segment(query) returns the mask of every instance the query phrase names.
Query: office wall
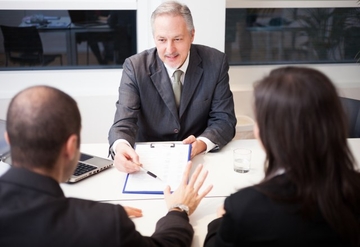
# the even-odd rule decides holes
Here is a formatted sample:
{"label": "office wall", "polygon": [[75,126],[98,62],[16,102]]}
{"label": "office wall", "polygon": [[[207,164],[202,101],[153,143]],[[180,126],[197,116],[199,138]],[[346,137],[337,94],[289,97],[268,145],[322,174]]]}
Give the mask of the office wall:
{"label": "office wall", "polygon": [[[0,71],[0,118],[5,118],[8,105],[11,98],[19,91],[29,86],[40,84],[50,85],[59,88],[74,97],[78,103],[83,118],[82,143],[107,142],[107,132],[113,120],[119,84],[122,73],[121,69],[98,69],[94,70],[28,71]],[[90,1],[84,0],[48,0],[38,1],[28,0],[8,1],[0,0],[0,9],[85,9],[114,9],[125,8],[138,10],[138,50],[142,51],[153,46],[152,36],[149,19],[152,12],[163,0],[94,0]],[[248,1],[234,0],[230,1],[220,0],[213,1],[205,0],[182,0],[189,6],[193,13],[196,32],[194,43],[200,43],[214,47],[220,50],[224,51],[225,15],[225,8],[226,4],[232,5],[241,3],[244,7],[266,7],[279,5],[290,2],[298,4],[302,2],[316,2],[328,7],[330,2],[334,4],[338,2],[345,6],[350,5],[351,1]],[[251,102],[252,98],[252,83],[259,79],[276,66],[244,66],[244,67],[230,67],[230,83],[235,99],[236,114],[252,116]],[[341,91],[353,98],[360,98],[360,65],[319,65],[314,66],[326,73],[334,81]]]}
{"label": "office wall", "polygon": [[[97,69],[95,70],[72,70],[50,71],[46,70],[40,71],[0,71],[0,118],[5,119],[8,105],[11,98],[19,91],[29,86],[41,84],[53,86],[58,88],[66,92],[75,98],[78,103],[83,118],[82,143],[103,142],[107,142],[107,137],[108,131],[113,121],[113,117],[115,112],[115,103],[117,99],[118,88],[121,77],[122,69]],[[30,0],[8,1],[0,0],[0,9],[125,9],[137,9],[138,34],[138,52],[154,46],[150,25],[150,17],[153,10],[163,1],[161,0],[95,0],[91,1],[79,0],[52,0],[36,1]],[[225,28],[223,24],[225,19],[225,0],[216,0],[209,5],[207,0],[199,0],[195,1],[187,0],[183,2],[188,5],[193,14],[196,31],[194,43],[199,43],[208,45],[223,50],[224,44],[224,40],[220,37],[224,37]]]}
{"label": "office wall", "polygon": [[[234,94],[236,111],[237,115],[243,114],[248,116],[253,117],[251,105],[252,99],[252,84],[261,78],[272,69],[279,66],[235,66],[230,68],[230,82],[231,88]],[[360,99],[360,61],[359,64],[311,64],[305,66],[307,66],[318,69],[327,75],[334,82],[338,89],[340,95],[351,98]],[[359,7],[359,2],[355,0],[345,0],[331,1],[321,0],[317,1],[313,0],[300,1],[294,0],[281,1],[261,0],[226,0],[226,8],[237,8],[241,7],[246,8],[302,8],[300,7],[313,8],[324,7],[329,8],[334,7],[338,8],[345,7]]]}

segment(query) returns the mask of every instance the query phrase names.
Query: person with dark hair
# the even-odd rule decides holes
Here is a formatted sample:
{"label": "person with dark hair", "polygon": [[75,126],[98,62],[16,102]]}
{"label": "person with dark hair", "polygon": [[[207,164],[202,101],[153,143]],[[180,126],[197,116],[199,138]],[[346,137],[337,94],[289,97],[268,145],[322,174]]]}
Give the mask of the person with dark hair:
{"label": "person with dark hair", "polygon": [[164,191],[164,196],[169,212],[157,222],[155,231],[151,237],[143,237],[136,231],[134,223],[129,217],[142,217],[141,209],[86,200],[65,197],[59,183],[67,181],[74,171],[80,156],[79,148],[80,142],[81,116],[75,100],[60,90],[46,86],[34,86],[19,92],[11,101],[7,113],[6,130],[5,137],[9,142],[11,149],[12,166],[0,178],[0,220],[1,224],[0,239],[0,246],[47,247],[82,246],[115,246],[119,247],[148,246],[191,246],[194,231],[189,222],[189,217],[195,210],[202,199],[212,189],[211,185],[199,192],[207,175],[207,171],[202,171],[203,165],[198,165],[190,179],[191,161],[187,166],[184,172],[182,181],[178,189],[171,193],[168,185]]}
{"label": "person with dark hair", "polygon": [[232,140],[235,135],[236,117],[235,118],[233,95],[229,87],[228,62],[225,53],[203,45],[192,44],[194,39],[195,31],[191,12],[187,6],[173,1],[166,1],[156,8],[151,17],[152,32],[156,47],[127,58],[124,63],[114,121],[109,132],[109,150],[114,160],[114,164],[118,170],[129,173],[140,171],[139,158],[134,149],[134,142],[177,141],[192,145],[191,158],[201,153],[219,150]]}
{"label": "person with dark hair", "polygon": [[304,67],[286,67],[273,70],[270,74],[254,85],[254,107],[256,122],[254,133],[266,152],[265,177],[259,184],[242,189],[226,198],[223,208],[218,209],[218,218],[209,224],[204,246],[330,246],[360,246],[360,174],[356,163],[347,143],[347,128],[346,117],[335,87],[328,77],[319,71]]}

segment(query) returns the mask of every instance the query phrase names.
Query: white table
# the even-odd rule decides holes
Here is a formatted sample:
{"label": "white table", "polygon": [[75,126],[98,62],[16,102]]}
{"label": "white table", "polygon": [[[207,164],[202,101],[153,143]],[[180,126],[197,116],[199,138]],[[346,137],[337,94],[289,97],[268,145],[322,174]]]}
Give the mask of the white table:
{"label": "white table", "polygon": [[[204,155],[199,155],[193,159],[193,169],[200,163],[204,164],[205,169],[209,171],[208,177],[204,187],[208,184],[213,184],[213,190],[207,195],[210,197],[227,196],[240,188],[259,182],[264,177],[263,168],[265,154],[258,144],[257,140],[243,140],[239,141],[234,141],[230,143],[217,153],[208,153]],[[163,195],[135,194],[122,194],[126,174],[118,171],[114,167],[86,179],[75,184],[62,184],[61,186],[67,196],[72,197],[77,197],[99,201],[108,200],[132,200],[148,198],[163,198]],[[250,172],[244,174],[233,172],[232,151],[235,147],[245,147],[252,150],[252,166]],[[83,144],[80,149],[86,153],[106,157],[108,152],[108,144]]]}
{"label": "white table", "polygon": [[[193,163],[195,167],[202,162],[209,173],[205,186],[210,183],[214,185],[213,189],[201,203],[193,215],[190,216],[190,221],[194,228],[195,234],[192,246],[195,247],[202,246],[207,230],[207,224],[216,217],[216,209],[223,204],[225,197],[241,188],[257,183],[264,177],[263,166],[265,156],[264,152],[257,141],[253,139],[235,140],[231,142],[218,153],[209,153],[204,155],[200,155],[194,158]],[[162,195],[124,194],[122,192],[126,174],[118,171],[114,168],[111,168],[75,184],[60,184],[66,196],[93,200],[118,204],[140,208],[143,210],[143,217],[133,219],[137,229],[143,235],[149,236],[154,232],[156,221],[167,213],[166,206]],[[242,147],[252,149],[252,166],[249,173],[241,174],[233,171],[232,150],[238,147]],[[82,144],[81,150],[87,153],[104,157],[107,157],[108,149],[108,144]],[[349,144],[357,162],[360,166],[360,138],[358,139],[348,139]],[[8,165],[0,162],[0,174],[7,170]]]}
{"label": "white table", "polygon": [[[265,154],[257,141],[253,139],[246,140],[235,140],[231,142],[218,153],[210,153],[195,157],[193,161],[194,167],[201,162],[210,173],[204,186],[210,183],[214,185],[213,190],[202,201],[193,215],[190,216],[190,221],[194,228],[195,232],[192,247],[198,247],[202,246],[207,232],[207,226],[216,216],[216,210],[223,204],[224,200],[227,196],[241,188],[257,183],[264,177],[264,170],[263,166],[265,158]],[[154,232],[156,223],[159,219],[167,213],[166,206],[162,195],[121,194],[126,174],[121,173],[114,168],[111,169],[73,185],[63,184],[62,187],[66,195],[97,200],[109,200],[108,203],[117,203],[126,206],[130,206],[139,208],[143,210],[143,217],[133,219],[137,229],[142,235],[149,236]],[[238,147],[244,147],[252,150],[252,166],[249,173],[241,174],[233,171],[232,150]],[[87,144],[80,147],[82,151],[106,157],[108,150],[108,144]],[[352,151],[359,165],[360,165],[360,139],[348,139]]]}

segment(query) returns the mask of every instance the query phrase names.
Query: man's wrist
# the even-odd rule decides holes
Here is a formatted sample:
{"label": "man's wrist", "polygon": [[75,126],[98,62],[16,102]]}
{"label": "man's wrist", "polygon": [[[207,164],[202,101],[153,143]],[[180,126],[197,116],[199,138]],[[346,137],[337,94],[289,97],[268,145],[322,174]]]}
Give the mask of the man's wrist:
{"label": "man's wrist", "polygon": [[124,139],[119,139],[115,141],[111,147],[111,148],[114,153],[115,155],[116,153],[116,148],[119,143],[124,143],[131,147],[130,143],[126,140]]}
{"label": "man's wrist", "polygon": [[112,158],[113,160],[116,154],[116,149],[119,143],[124,143],[131,147],[130,143],[124,139],[119,139],[115,141],[112,145],[109,150],[110,152],[110,154]]}
{"label": "man's wrist", "polygon": [[186,212],[187,215],[189,215],[189,207],[187,205],[183,204],[182,204],[178,203],[180,204],[175,204],[169,208],[169,211],[174,211],[174,210],[182,212]]}
{"label": "man's wrist", "polygon": [[207,138],[205,137],[200,136],[198,137],[197,138],[197,139],[203,141],[206,145],[206,150],[204,152],[206,153],[210,151],[216,147],[217,145],[215,144]]}

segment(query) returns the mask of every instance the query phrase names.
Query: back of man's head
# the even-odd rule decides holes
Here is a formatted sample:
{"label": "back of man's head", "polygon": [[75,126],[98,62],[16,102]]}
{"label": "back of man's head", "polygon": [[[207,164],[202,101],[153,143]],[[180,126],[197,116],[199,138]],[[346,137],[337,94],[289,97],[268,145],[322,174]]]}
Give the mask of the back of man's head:
{"label": "back of man's head", "polygon": [[11,148],[12,165],[20,167],[53,169],[52,168],[59,156],[61,149],[71,135],[76,134],[79,138],[78,146],[80,142],[81,116],[75,100],[65,93],[55,88],[47,86],[35,86],[25,89],[14,96],[10,103],[7,114],[7,130]]}

